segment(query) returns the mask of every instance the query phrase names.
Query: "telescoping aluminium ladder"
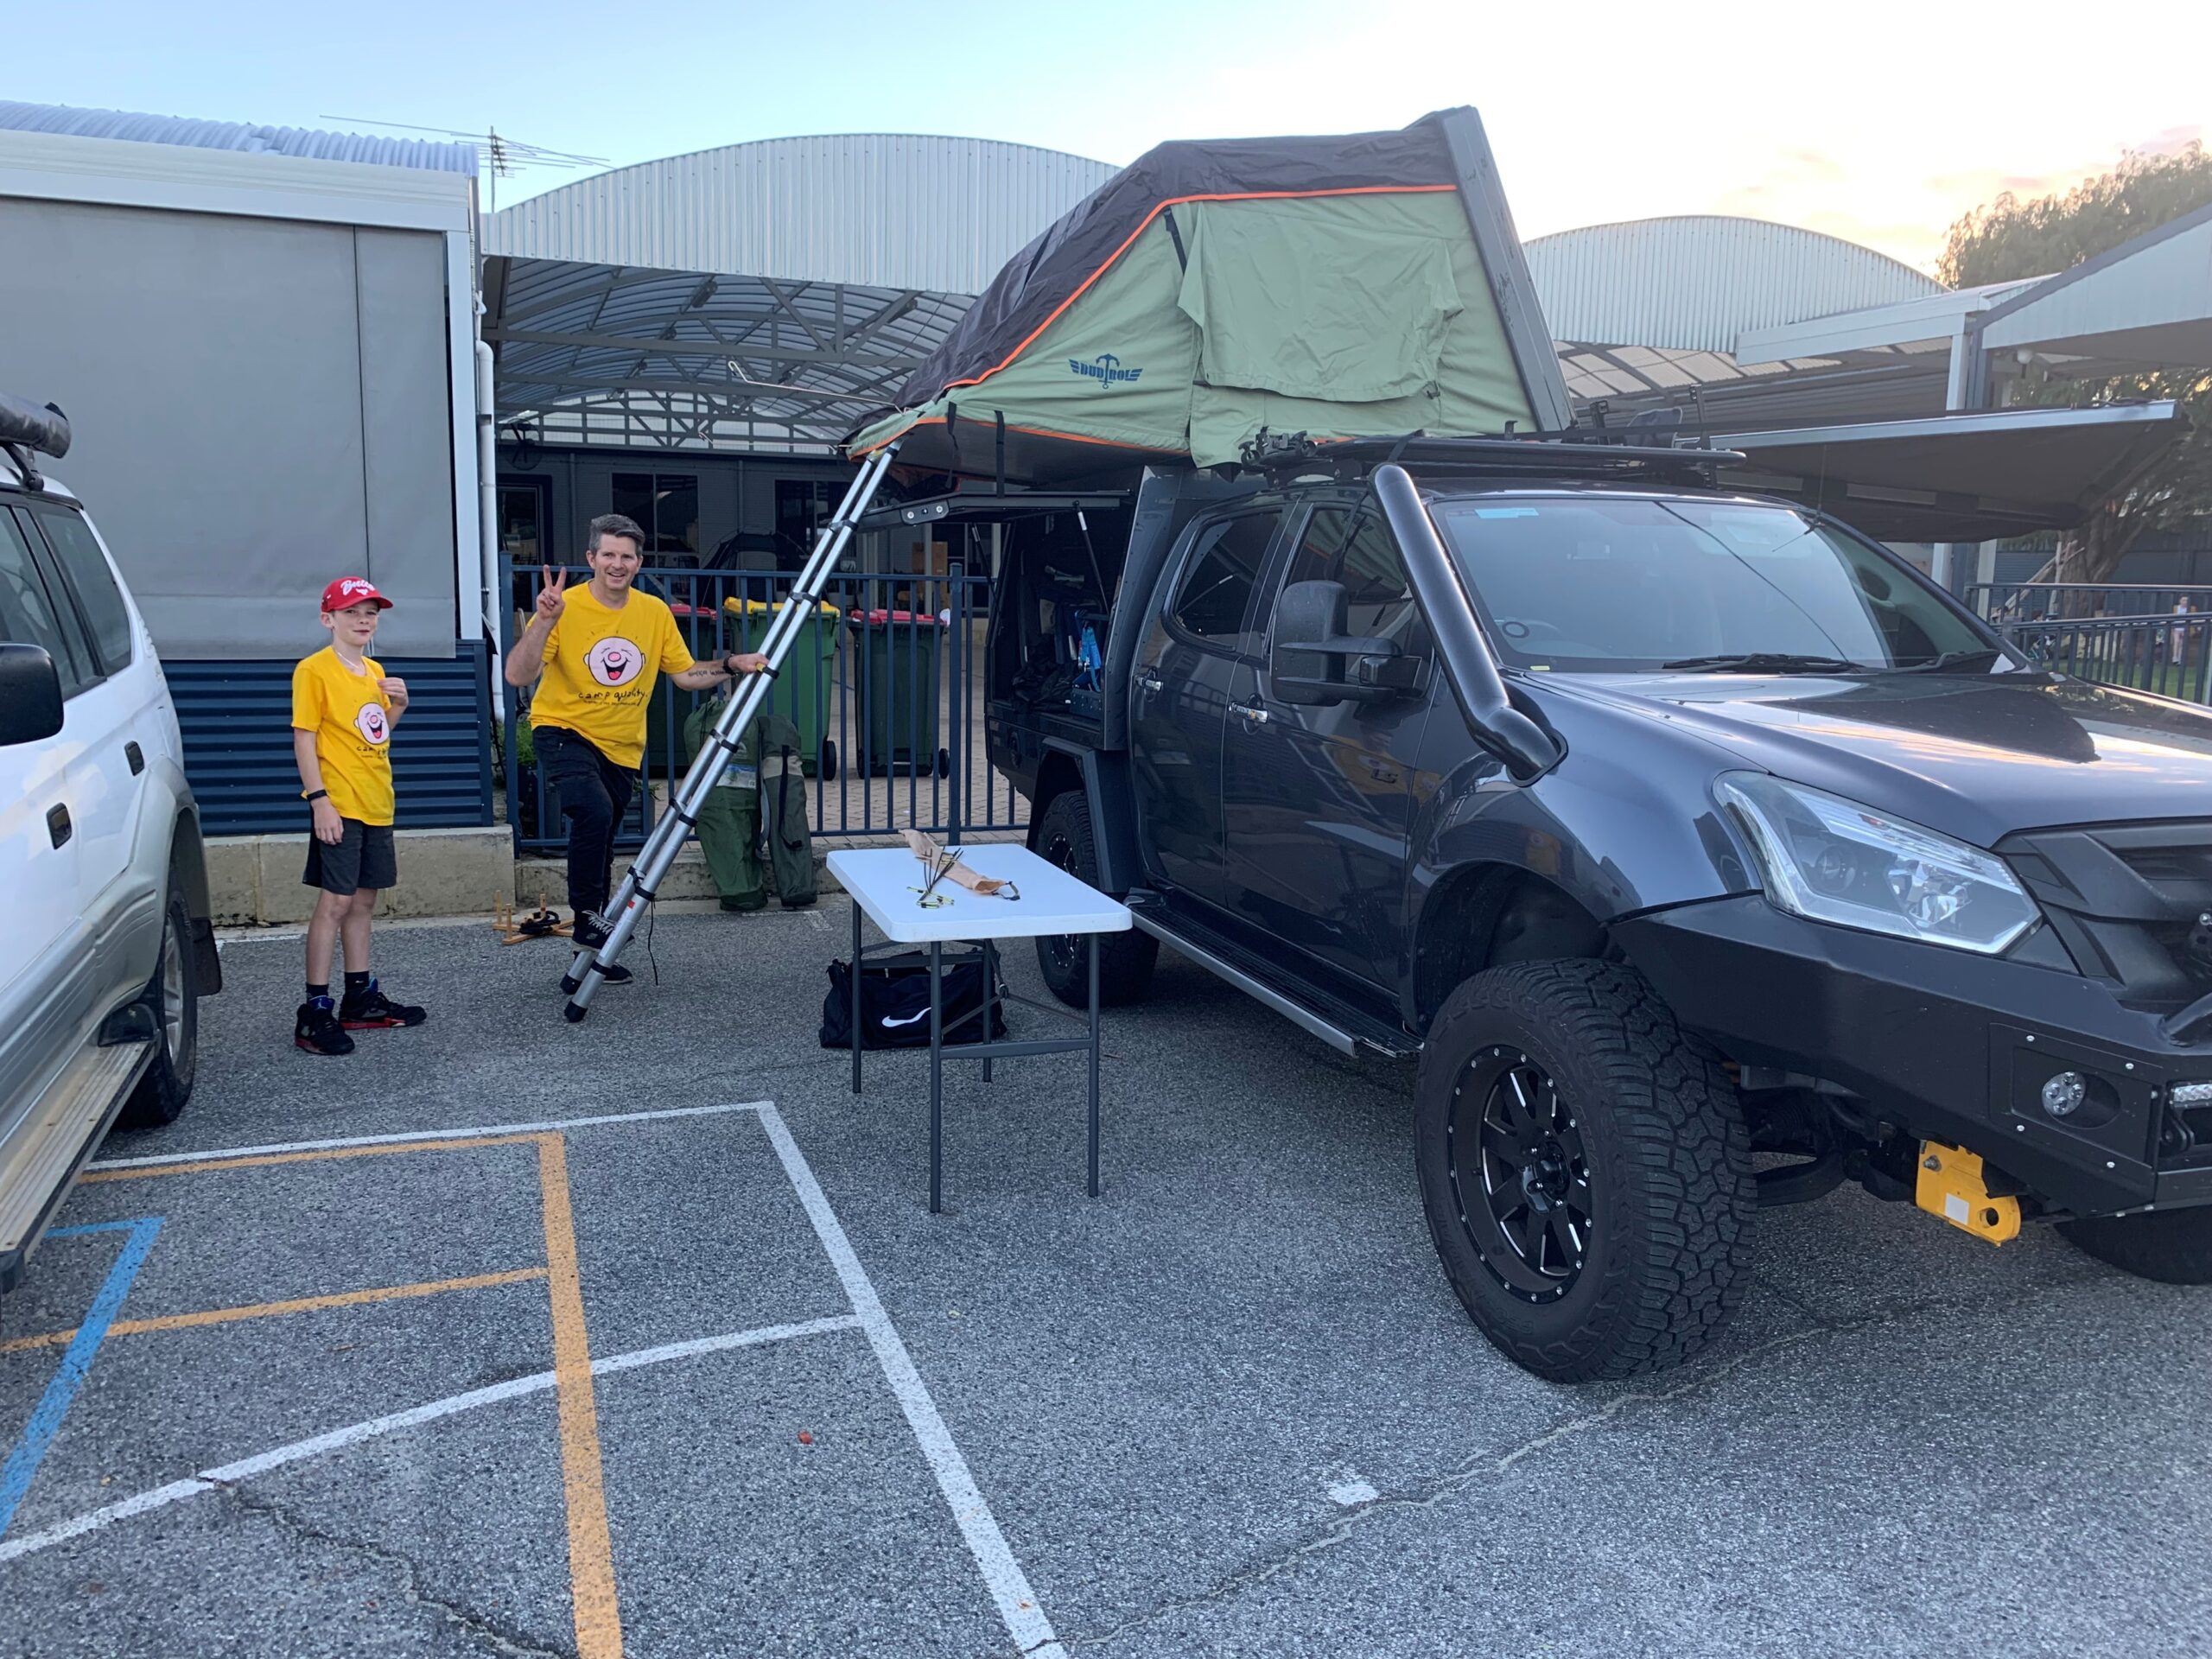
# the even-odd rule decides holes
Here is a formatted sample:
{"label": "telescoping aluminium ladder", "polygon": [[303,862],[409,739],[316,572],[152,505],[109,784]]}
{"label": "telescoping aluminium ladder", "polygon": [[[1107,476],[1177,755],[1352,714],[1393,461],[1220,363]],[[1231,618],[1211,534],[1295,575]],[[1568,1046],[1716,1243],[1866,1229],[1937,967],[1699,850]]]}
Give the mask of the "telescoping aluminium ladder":
{"label": "telescoping aluminium ladder", "polygon": [[570,1023],[582,1020],[607,969],[614,965],[694,828],[699,812],[747,728],[772,690],[773,677],[821,601],[820,588],[833,571],[889,468],[898,446],[895,442],[868,458],[836,512],[824,527],[785,601],[776,610],[761,645],[767,671],[750,677],[730,699],[614,896],[609,909],[608,935],[601,946],[580,950],[561,986],[569,997],[563,1013]]}

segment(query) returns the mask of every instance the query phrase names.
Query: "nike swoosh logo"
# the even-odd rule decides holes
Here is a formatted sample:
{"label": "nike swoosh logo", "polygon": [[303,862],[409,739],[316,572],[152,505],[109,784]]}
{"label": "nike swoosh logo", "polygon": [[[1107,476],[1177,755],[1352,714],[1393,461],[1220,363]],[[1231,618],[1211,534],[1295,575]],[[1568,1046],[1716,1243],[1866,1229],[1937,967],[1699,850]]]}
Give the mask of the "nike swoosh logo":
{"label": "nike swoosh logo", "polygon": [[928,1017],[928,1010],[925,1009],[913,1015],[898,1018],[886,1017],[881,1023],[886,1029],[913,1024]]}

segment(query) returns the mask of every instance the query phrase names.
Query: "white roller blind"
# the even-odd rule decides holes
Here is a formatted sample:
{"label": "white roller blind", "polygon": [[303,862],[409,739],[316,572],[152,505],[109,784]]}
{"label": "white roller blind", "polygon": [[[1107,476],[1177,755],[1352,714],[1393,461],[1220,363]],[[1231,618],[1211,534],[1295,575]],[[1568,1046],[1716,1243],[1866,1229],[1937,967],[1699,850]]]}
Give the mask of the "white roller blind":
{"label": "white roller blind", "polygon": [[452,655],[456,632],[453,507],[442,238],[434,234],[0,197],[0,246],[8,251],[9,282],[0,340],[0,384],[20,396],[60,404],[73,424],[73,449],[52,470],[86,502],[123,569],[164,655],[175,659],[280,658],[302,654],[321,643],[315,599],[334,575],[366,573],[397,601],[377,642],[380,655]]}

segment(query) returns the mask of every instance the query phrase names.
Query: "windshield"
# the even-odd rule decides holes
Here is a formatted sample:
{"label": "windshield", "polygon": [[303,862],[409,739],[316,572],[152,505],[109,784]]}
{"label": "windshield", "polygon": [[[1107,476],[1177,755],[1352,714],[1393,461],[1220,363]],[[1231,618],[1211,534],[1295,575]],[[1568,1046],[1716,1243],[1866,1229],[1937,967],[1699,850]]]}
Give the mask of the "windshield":
{"label": "windshield", "polygon": [[1434,502],[1431,512],[1475,595],[1493,643],[1511,666],[1541,671],[1618,672],[1674,666],[1727,668],[1737,657],[1764,658],[1745,668],[1818,667],[1830,671],[1948,664],[1955,656],[1983,671],[2013,666],[1986,637],[1897,564],[1848,536],[1821,526],[1785,506],[1693,499],[1590,496],[1524,499],[1493,497]]}

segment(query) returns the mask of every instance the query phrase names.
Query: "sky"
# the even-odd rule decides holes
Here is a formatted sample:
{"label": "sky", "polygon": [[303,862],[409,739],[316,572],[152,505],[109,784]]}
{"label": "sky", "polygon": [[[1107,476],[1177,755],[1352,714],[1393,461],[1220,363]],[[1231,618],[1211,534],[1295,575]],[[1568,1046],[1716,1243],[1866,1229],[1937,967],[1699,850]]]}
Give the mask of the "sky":
{"label": "sky", "polygon": [[[0,62],[0,98],[296,126],[365,128],[366,120],[501,134],[620,165],[756,138],[854,130],[941,133],[1020,142],[1124,163],[1161,139],[1393,128],[1448,104],[1481,110],[1523,238],[1580,226],[1682,213],[1745,215],[1828,232],[1931,270],[1951,221],[2004,190],[2037,195],[2111,168],[2126,150],[2163,152],[2212,135],[2212,5],[2198,0],[1766,3],[1384,0],[1119,0],[1092,5],[637,0],[624,5],[544,0],[498,6],[381,0],[371,9],[226,0],[72,0],[58,26]],[[541,168],[499,181],[502,205],[581,175]]]}

